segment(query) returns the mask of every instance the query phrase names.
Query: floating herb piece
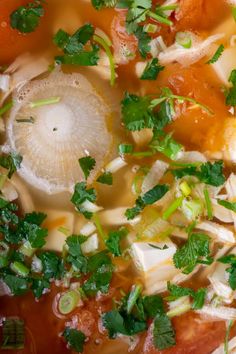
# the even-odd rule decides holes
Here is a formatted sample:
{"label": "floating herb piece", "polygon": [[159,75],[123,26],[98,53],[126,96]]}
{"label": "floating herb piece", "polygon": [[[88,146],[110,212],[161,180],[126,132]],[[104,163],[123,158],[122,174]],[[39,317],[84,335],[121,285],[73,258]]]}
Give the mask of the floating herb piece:
{"label": "floating herb piece", "polygon": [[35,31],[37,27],[38,27],[40,22],[40,18],[44,16],[44,10],[41,4],[41,0],[33,0],[35,1],[29,3],[25,6],[21,6],[11,13],[10,18],[10,23],[12,28],[17,30],[23,33],[29,33]]}
{"label": "floating herb piece", "polygon": [[85,179],[87,180],[88,176],[89,178],[90,173],[94,168],[96,163],[95,159],[90,156],[86,156],[79,159],[79,164],[84,174]]}
{"label": "floating herb piece", "polygon": [[210,60],[207,61],[207,64],[212,64],[216,63],[221,56],[224,50],[225,49],[223,44],[221,44],[217,49],[216,51]]}

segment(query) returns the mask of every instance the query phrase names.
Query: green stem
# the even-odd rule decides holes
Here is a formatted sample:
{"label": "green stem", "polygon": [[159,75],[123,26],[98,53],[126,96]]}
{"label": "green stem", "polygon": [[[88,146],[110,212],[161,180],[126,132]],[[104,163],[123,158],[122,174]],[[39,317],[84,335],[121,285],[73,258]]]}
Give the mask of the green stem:
{"label": "green stem", "polygon": [[12,99],[11,101],[10,101],[0,108],[0,116],[1,116],[11,109],[13,107],[13,103],[14,103]]}
{"label": "green stem", "polygon": [[211,220],[212,220],[213,216],[212,204],[210,199],[209,192],[207,188],[204,188],[204,194],[205,202],[207,210],[208,219]]}
{"label": "green stem", "polygon": [[115,79],[116,77],[115,68],[114,59],[110,49],[109,46],[104,39],[96,35],[94,35],[93,38],[94,41],[101,45],[104,49],[106,53],[109,60],[110,66],[110,73],[111,77],[110,78],[110,83],[112,87],[115,83]]}
{"label": "green stem", "polygon": [[98,232],[104,242],[106,242],[104,241],[108,238],[107,237],[101,225],[98,215],[94,213],[93,216],[93,220],[97,229]]}
{"label": "green stem", "polygon": [[170,20],[153,12],[149,10],[148,12],[148,16],[157,21],[160,23],[161,23],[165,24],[169,26],[173,25],[173,22]]}
{"label": "green stem", "polygon": [[59,102],[61,98],[59,97],[52,97],[50,98],[37,100],[30,103],[30,108],[36,108],[47,105],[54,104]]}
{"label": "green stem", "polygon": [[182,197],[177,198],[164,212],[163,215],[163,219],[166,220],[181,206],[184,199],[183,195]]}

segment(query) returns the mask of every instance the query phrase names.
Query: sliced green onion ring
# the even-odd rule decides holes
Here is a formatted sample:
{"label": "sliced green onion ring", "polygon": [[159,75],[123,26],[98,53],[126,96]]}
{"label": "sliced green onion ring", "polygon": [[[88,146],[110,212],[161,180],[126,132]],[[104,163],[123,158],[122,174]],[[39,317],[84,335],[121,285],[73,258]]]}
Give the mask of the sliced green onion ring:
{"label": "sliced green onion ring", "polygon": [[183,48],[187,49],[191,48],[192,44],[192,39],[190,33],[186,32],[178,32],[176,35],[176,43],[183,47]]}
{"label": "sliced green onion ring", "polygon": [[74,290],[71,290],[66,292],[60,297],[58,307],[61,314],[68,314],[73,311],[76,307],[80,298],[79,293]]}
{"label": "sliced green onion ring", "polygon": [[18,275],[22,277],[27,277],[29,273],[29,271],[28,267],[26,267],[23,263],[16,261],[12,263],[11,264],[10,266],[12,271]]}

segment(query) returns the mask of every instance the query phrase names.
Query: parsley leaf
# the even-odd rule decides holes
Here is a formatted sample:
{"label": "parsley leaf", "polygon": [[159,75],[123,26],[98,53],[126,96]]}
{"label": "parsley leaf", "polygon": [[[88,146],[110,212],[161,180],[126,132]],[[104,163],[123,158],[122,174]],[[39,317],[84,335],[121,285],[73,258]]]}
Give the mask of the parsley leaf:
{"label": "parsley leaf", "polygon": [[95,9],[100,10],[100,9],[113,7],[115,6],[117,1],[115,0],[91,0],[92,4],[93,5]]}
{"label": "parsley leaf", "polygon": [[55,252],[51,251],[48,251],[41,253],[38,257],[42,262],[44,278],[47,280],[54,279],[59,279],[63,276],[64,272],[64,265],[62,259]]}
{"label": "parsley leaf", "polygon": [[154,124],[154,116],[152,111],[150,108],[151,98],[147,96],[141,97],[126,92],[124,98],[121,103],[122,107],[122,119],[125,126],[127,130],[133,131],[140,130],[146,128],[153,128]]}
{"label": "parsley leaf", "polygon": [[217,49],[216,51],[210,60],[207,61],[207,64],[213,64],[218,61],[218,60],[222,54],[224,50],[225,49],[223,44],[221,44]]}
{"label": "parsley leaf", "polygon": [[0,156],[0,166],[4,167],[4,168],[8,169],[8,178],[11,178],[14,173],[20,166],[23,158],[19,155],[14,152],[13,152],[8,155],[4,155]]}
{"label": "parsley leaf", "polygon": [[12,294],[15,295],[21,295],[27,292],[28,288],[28,283],[27,279],[23,278],[19,278],[18,276],[9,274],[7,274],[1,278],[3,278],[3,280],[10,289]]}
{"label": "parsley leaf", "polygon": [[176,344],[175,339],[175,333],[170,320],[166,314],[157,314],[157,315],[154,321],[153,337],[155,349],[156,348],[159,350],[163,350],[171,347],[175,345]]}
{"label": "parsley leaf", "polygon": [[63,333],[63,336],[71,349],[77,351],[75,352],[81,353],[83,352],[83,348],[85,341],[86,338],[83,332],[74,328],[66,327]]}
{"label": "parsley leaf", "polygon": [[95,159],[90,156],[86,156],[79,159],[79,163],[82,170],[84,174],[85,179],[87,180],[87,177],[88,179],[90,173],[94,168],[96,163]]}
{"label": "parsley leaf", "polygon": [[[59,30],[54,37],[54,42],[59,48],[63,50],[64,54],[63,56],[56,56],[55,60],[59,64],[65,64],[87,66],[92,66],[97,64],[99,57],[98,53],[99,51],[99,47],[91,42],[94,32],[94,27],[90,24],[86,24],[78,29],[71,37],[68,33],[63,30]],[[90,51],[87,47],[90,40]]]}
{"label": "parsley leaf", "polygon": [[176,268],[181,269],[183,273],[188,274],[192,272],[197,264],[198,263],[210,264],[213,260],[209,257],[210,253],[209,245],[210,243],[210,239],[207,235],[199,233],[194,233],[189,235],[187,242],[181,247],[177,250],[173,257],[174,265],[175,263]]}
{"label": "parsley leaf", "polygon": [[172,160],[174,160],[177,158],[178,154],[183,148],[183,146],[177,142],[172,138],[172,134],[166,134],[164,131],[160,130],[154,129],[153,136],[151,143],[149,145],[151,149],[152,149],[156,152],[160,152]]}
{"label": "parsley leaf", "polygon": [[71,201],[75,206],[77,210],[83,214],[86,218],[90,218],[92,217],[92,213],[87,211],[83,208],[83,203],[86,201],[94,202],[96,199],[96,192],[94,188],[87,189],[86,184],[85,182],[79,182],[81,183],[77,183],[74,188],[74,193],[72,196]]}
{"label": "parsley leaf", "polygon": [[170,295],[165,299],[169,301],[174,301],[179,298],[185,296],[191,296],[193,299],[192,308],[196,310],[196,309],[200,309],[203,307],[205,299],[206,293],[206,289],[201,288],[196,291],[192,290],[194,289],[182,287],[168,282],[167,284],[167,288],[170,293]]}
{"label": "parsley leaf", "polygon": [[134,219],[134,217],[138,215],[144,208],[146,205],[150,205],[161,199],[164,195],[168,192],[169,188],[167,185],[157,185],[143,195],[138,197],[138,198],[135,203],[135,207],[126,210],[125,215],[126,216],[128,220]]}
{"label": "parsley leaf", "polygon": [[232,86],[228,91],[226,97],[226,105],[229,106],[236,106],[236,69],[232,70],[232,71],[228,80],[232,85]]}
{"label": "parsley leaf", "polygon": [[224,264],[230,264],[230,267],[225,270],[229,273],[229,283],[230,287],[234,290],[236,290],[236,255],[232,254],[231,254],[224,256],[218,259],[218,261]]}
{"label": "parsley leaf", "polygon": [[71,263],[75,271],[81,271],[82,273],[86,273],[87,271],[87,257],[84,256],[81,249],[81,244],[87,240],[87,236],[77,235],[72,235],[67,238],[66,243],[68,247],[68,254],[67,259],[66,257],[67,262]]}
{"label": "parsley leaf", "polygon": [[142,80],[156,80],[159,73],[163,70],[164,70],[164,66],[161,66],[157,58],[153,58],[152,60],[148,62],[140,78]]}
{"label": "parsley leaf", "polygon": [[209,162],[208,162],[201,164],[200,169],[200,171],[197,166],[189,166],[182,168],[171,170],[171,173],[177,178],[181,178],[187,175],[197,177],[201,182],[214,186],[219,186],[223,185],[225,181],[225,177],[223,173],[223,161],[217,161],[213,163]]}
{"label": "parsley leaf", "polygon": [[10,23],[12,28],[18,30],[23,33],[29,33],[35,31],[35,30],[39,25],[40,19],[44,14],[44,10],[39,0],[34,2],[30,3],[26,6],[21,6],[11,13],[10,18]]}
{"label": "parsley leaf", "polygon": [[111,172],[105,172],[97,178],[97,182],[101,183],[102,184],[112,185],[113,183],[113,176]]}
{"label": "parsley leaf", "polygon": [[105,242],[106,245],[109,251],[115,256],[121,256],[120,242],[122,238],[123,238],[128,235],[128,230],[125,228],[121,228],[120,230],[114,231],[109,232],[108,237],[108,238]]}
{"label": "parsley leaf", "polygon": [[227,209],[232,211],[236,213],[236,202],[231,202],[224,200],[219,200],[218,198],[217,203],[220,205],[226,208]]}

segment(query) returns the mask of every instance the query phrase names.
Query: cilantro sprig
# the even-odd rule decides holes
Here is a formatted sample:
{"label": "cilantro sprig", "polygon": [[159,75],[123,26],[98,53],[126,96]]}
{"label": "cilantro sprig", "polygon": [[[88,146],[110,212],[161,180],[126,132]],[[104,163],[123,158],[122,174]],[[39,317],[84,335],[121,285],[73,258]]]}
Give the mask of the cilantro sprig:
{"label": "cilantro sprig", "polygon": [[196,291],[190,288],[184,287],[168,282],[167,284],[167,288],[170,293],[170,295],[169,296],[165,298],[165,300],[170,301],[174,301],[184,296],[190,296],[193,300],[192,305],[192,309],[200,309],[203,307],[205,299],[206,294],[206,290],[205,288],[201,288]]}
{"label": "cilantro sprig", "polygon": [[88,176],[89,178],[90,173],[94,168],[96,163],[95,159],[90,156],[86,156],[79,159],[79,164],[84,174],[85,179],[87,180]]}
{"label": "cilantro sprig", "polygon": [[218,262],[225,264],[229,264],[229,266],[226,270],[229,274],[229,283],[230,287],[234,290],[236,290],[236,255],[232,254],[229,254],[229,255],[224,256],[218,259]]}
{"label": "cilantro sprig", "polygon": [[35,31],[37,27],[38,27],[40,22],[40,18],[43,17],[45,12],[41,0],[33,0],[35,1],[29,3],[25,6],[21,6],[11,13],[10,18],[10,22],[12,29],[16,29],[22,33],[29,33]]}

